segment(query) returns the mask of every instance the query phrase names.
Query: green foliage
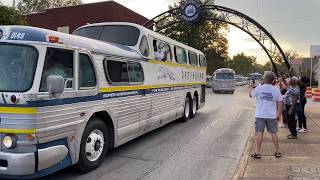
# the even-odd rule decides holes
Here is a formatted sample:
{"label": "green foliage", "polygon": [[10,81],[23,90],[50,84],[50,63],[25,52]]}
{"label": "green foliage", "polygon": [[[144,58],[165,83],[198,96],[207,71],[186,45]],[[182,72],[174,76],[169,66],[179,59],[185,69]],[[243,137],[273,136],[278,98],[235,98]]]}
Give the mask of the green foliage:
{"label": "green foliage", "polygon": [[[229,27],[224,23],[213,21],[206,21],[201,24],[197,26],[190,26],[183,23],[176,23],[171,25],[160,31],[164,35],[202,51],[206,54],[208,66],[208,74],[212,74],[213,71],[221,67],[225,67],[228,60],[228,43],[225,32]],[[157,24],[156,27],[158,29],[164,26],[177,21],[179,17],[174,16],[161,21],[161,24]],[[168,8],[172,9],[180,6],[178,4],[174,4],[174,6]],[[212,1],[208,0],[204,3],[212,3]],[[209,16],[214,16],[213,14]]]}
{"label": "green foliage", "polygon": [[26,21],[24,17],[21,15],[13,8],[0,5],[0,25],[26,25]]}
{"label": "green foliage", "polygon": [[17,8],[20,13],[23,14],[28,14],[33,13],[42,12],[49,8],[53,8],[60,7],[76,5],[81,4],[81,0],[40,0],[19,0],[17,4]]}
{"label": "green foliage", "polygon": [[[282,75],[286,73],[289,73],[293,75],[296,75],[300,72],[294,72],[293,69],[288,70],[288,69],[284,61],[282,56],[279,54],[278,54],[272,59],[274,59],[274,63],[277,69],[279,75]],[[289,62],[292,59],[300,58],[303,57],[296,52],[297,51],[292,50],[288,50],[284,52],[284,53],[288,60]],[[265,64],[264,69],[266,70],[270,70],[271,62],[269,62]]]}
{"label": "green foliage", "polygon": [[261,72],[263,67],[262,66],[257,64],[257,60],[256,57],[252,56],[247,56],[243,53],[242,53],[235,55],[230,63],[230,68],[234,69],[236,73],[236,74],[240,74],[246,76],[251,73],[254,72]]}

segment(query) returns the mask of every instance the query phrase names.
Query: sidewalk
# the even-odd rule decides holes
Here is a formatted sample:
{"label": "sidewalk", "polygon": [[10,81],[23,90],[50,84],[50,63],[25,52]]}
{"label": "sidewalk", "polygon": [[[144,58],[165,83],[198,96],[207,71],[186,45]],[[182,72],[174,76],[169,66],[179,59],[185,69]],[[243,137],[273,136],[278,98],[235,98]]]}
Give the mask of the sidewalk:
{"label": "sidewalk", "polygon": [[286,138],[290,131],[286,128],[279,128],[279,136],[280,150],[283,156],[279,159],[274,158],[274,150],[270,135],[266,132],[264,136],[264,141],[262,145],[262,159],[254,159],[249,156],[255,151],[254,136],[254,129],[252,132],[242,156],[233,179],[236,180],[240,179],[249,180],[316,180],[320,180],[320,103],[308,102],[306,108],[306,112],[308,128],[309,133],[298,133],[298,140],[291,140]]}

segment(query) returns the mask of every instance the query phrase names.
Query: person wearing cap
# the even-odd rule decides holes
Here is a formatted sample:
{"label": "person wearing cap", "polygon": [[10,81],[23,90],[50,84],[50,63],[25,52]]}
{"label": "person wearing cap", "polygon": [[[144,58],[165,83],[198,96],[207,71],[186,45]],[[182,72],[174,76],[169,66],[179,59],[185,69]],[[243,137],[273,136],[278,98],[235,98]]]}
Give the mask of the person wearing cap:
{"label": "person wearing cap", "polygon": [[255,126],[256,135],[255,139],[256,145],[256,152],[250,155],[254,158],[259,159],[261,158],[260,150],[261,152],[261,147],[263,139],[263,134],[266,126],[267,130],[271,135],[274,146],[275,152],[275,157],[280,159],[281,155],[279,150],[278,135],[277,137],[278,127],[278,122],[281,116],[282,110],[282,103],[283,99],[280,92],[279,88],[273,86],[272,83],[275,78],[275,74],[270,71],[266,71],[263,77],[263,81],[262,85],[258,86],[254,89],[250,85],[250,94],[249,92],[250,97],[254,97],[256,101]]}
{"label": "person wearing cap", "polygon": [[297,133],[296,124],[297,124],[295,116],[295,108],[300,98],[300,90],[298,86],[297,87],[298,79],[297,77],[291,77],[289,81],[289,87],[284,97],[284,101],[286,109],[287,117],[288,128],[289,128],[291,134],[287,136],[289,140],[290,139],[297,139]]}

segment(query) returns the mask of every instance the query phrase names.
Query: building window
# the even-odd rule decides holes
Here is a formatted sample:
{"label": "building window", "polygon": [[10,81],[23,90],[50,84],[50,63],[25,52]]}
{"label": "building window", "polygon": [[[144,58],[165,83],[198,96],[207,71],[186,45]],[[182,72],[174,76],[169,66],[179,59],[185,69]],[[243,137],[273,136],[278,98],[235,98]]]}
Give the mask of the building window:
{"label": "building window", "polygon": [[57,30],[59,32],[65,33],[69,34],[70,33],[69,30],[69,26],[61,26],[63,27],[58,27]]}

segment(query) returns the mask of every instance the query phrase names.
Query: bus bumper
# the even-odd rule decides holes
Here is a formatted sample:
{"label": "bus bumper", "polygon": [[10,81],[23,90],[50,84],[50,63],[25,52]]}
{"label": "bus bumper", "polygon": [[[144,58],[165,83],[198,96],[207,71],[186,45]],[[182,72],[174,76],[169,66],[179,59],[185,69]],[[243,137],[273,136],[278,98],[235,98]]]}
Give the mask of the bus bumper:
{"label": "bus bumper", "polygon": [[17,176],[21,176],[32,175],[37,172],[51,167],[57,164],[66,158],[68,154],[68,150],[66,146],[62,145],[57,145],[59,146],[54,146],[38,150],[37,152],[33,153],[16,153],[0,152],[0,175]]}
{"label": "bus bumper", "polygon": [[12,153],[0,152],[0,174],[7,175],[29,175],[34,173],[35,171],[35,153],[23,153],[25,154]]}

